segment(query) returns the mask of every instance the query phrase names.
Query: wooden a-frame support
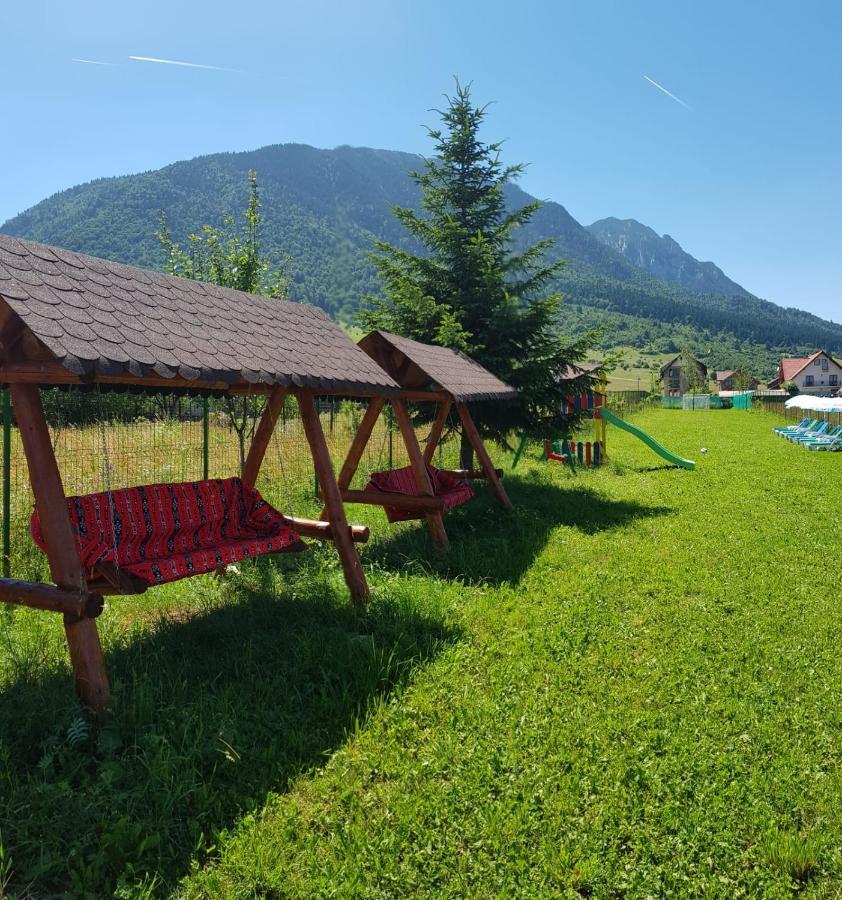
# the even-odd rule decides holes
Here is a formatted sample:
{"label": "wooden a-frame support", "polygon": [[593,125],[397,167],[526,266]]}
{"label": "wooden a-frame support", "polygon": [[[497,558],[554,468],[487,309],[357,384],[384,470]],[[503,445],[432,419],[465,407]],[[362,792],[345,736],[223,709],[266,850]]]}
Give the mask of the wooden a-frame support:
{"label": "wooden a-frame support", "polygon": [[[434,497],[427,466],[432,460],[443,433],[452,404],[452,399],[436,397],[440,404],[422,453],[403,397],[390,400],[412,467],[420,497]],[[384,398],[373,398],[354,437],[337,481],[341,496],[352,502],[365,502],[365,492],[348,490],[385,402]],[[476,477],[480,474],[489,481],[496,498],[507,510],[513,507],[500,479],[500,470],[495,469],[465,403],[457,402],[456,408],[466,434],[476,453],[480,466],[480,472],[465,472],[464,477]],[[432,538],[439,548],[447,548],[448,540],[440,509],[426,510],[426,500],[423,506],[413,503],[419,510],[423,509]],[[402,503],[408,506],[419,498],[397,496],[387,498],[396,505]],[[372,502],[379,504],[379,494],[375,494]],[[323,518],[328,514],[326,508],[322,513]],[[417,399],[427,399],[425,394]]]}
{"label": "wooden a-frame support", "polygon": [[351,529],[348,523],[312,391],[301,389],[296,393],[305,433],[312,455],[321,493],[324,499],[333,538],[339,555],[345,578],[353,600],[358,605],[365,603],[369,594],[368,587],[354,543]]}
{"label": "wooden a-frame support", "polygon": [[[30,480],[41,523],[46,552],[53,581],[62,591],[87,593],[85,575],[79,560],[61,478],[37,385],[12,383],[10,390],[29,471]],[[74,675],[76,690],[80,700],[99,720],[107,717],[110,706],[110,688],[95,619],[87,616],[64,613],[64,626]]]}
{"label": "wooden a-frame support", "polygon": [[[312,392],[301,388],[296,394],[306,438],[310,447],[321,492],[326,504],[322,517],[329,524],[329,533],[325,533],[324,523],[289,518],[300,533],[321,539],[328,538],[335,543],[348,587],[355,604],[364,604],[369,597],[368,587],[354,542],[368,540],[368,529],[358,526],[350,526],[347,520]],[[242,480],[249,488],[254,486],[289,389],[275,387],[271,393],[249,449],[242,473]]]}
{"label": "wooden a-frame support", "polygon": [[457,401],[456,408],[466,434],[477,456],[480,466],[491,486],[493,492],[498,501],[507,509],[511,509],[512,505],[499,476],[491,461],[483,442],[469,411],[467,404]]}

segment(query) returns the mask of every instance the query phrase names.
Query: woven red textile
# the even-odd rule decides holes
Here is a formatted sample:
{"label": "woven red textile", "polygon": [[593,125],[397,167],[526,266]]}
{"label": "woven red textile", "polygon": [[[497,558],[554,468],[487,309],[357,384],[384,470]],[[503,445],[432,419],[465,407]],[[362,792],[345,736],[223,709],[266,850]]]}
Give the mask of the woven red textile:
{"label": "woven red textile", "polygon": [[[214,570],[218,567],[247,558],[280,551],[300,544],[298,535],[280,513],[265,501],[257,491],[244,485],[239,478],[168,484],[155,484],[67,498],[67,502],[81,563],[90,575],[99,563],[112,563],[151,586]],[[31,534],[37,545],[45,550],[37,509],[31,517]]]}
{"label": "woven red textile", "polygon": [[[428,464],[427,468],[429,473],[434,495],[444,499],[444,511],[447,512],[471,499],[474,495],[473,489],[469,483],[450,474],[439,470]],[[419,492],[416,486],[412,466],[372,474],[365,490],[417,496]],[[383,508],[390,523],[399,521],[424,518],[423,513],[388,507]]]}

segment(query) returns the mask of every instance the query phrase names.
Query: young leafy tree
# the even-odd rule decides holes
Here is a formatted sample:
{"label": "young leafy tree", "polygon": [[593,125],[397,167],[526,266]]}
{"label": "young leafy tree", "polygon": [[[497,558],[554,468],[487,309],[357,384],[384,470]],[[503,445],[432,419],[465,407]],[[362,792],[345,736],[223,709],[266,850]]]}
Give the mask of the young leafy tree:
{"label": "young leafy tree", "polygon": [[739,367],[734,371],[733,380],[734,389],[740,391],[751,390],[754,386],[754,379],[750,371],[744,367]]}
{"label": "young leafy tree", "polygon": [[[248,175],[249,197],[242,225],[238,228],[234,216],[226,216],[221,227],[204,225],[200,234],[192,233],[188,236],[186,251],[172,239],[164,211],[160,215],[160,228],[157,234],[165,254],[165,268],[169,274],[203,281],[251,293],[280,297],[285,293],[286,280],[282,272],[271,269],[268,260],[260,253],[260,233],[262,218],[256,172],[250,171]],[[223,401],[225,410],[238,439],[240,470],[244,466],[247,440],[252,437],[264,401],[258,397],[236,397],[226,396]]]}
{"label": "young leafy tree", "polygon": [[[558,430],[559,398],[557,375],[568,366],[583,359],[595,340],[592,334],[574,343],[564,339],[557,325],[561,296],[549,288],[564,262],[547,263],[544,255],[553,242],[547,239],[520,251],[513,245],[519,228],[528,222],[541,205],[537,200],[515,211],[507,208],[505,187],[522,173],[524,166],[501,163],[501,143],[484,143],[479,136],[488,108],[473,105],[469,87],[456,82],[456,92],[440,115],[443,127],[429,130],[436,151],[419,172],[410,173],[421,190],[421,212],[398,206],[393,213],[424,250],[419,254],[378,240],[373,258],[383,283],[384,297],[368,298],[358,317],[363,328],[378,328],[464,351],[518,390],[520,399],[517,403],[480,404],[472,411],[483,433],[503,441],[513,430],[544,436]],[[462,435],[462,467],[472,466],[472,448]],[[589,382],[585,376],[570,389],[583,389]]]}

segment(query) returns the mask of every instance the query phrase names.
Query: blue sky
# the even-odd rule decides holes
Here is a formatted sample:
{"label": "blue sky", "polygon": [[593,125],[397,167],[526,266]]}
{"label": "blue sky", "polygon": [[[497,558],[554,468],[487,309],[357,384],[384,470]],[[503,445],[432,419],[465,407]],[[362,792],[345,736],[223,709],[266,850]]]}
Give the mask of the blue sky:
{"label": "blue sky", "polygon": [[[95,177],[141,171],[200,154],[296,140],[324,147],[351,144],[424,152],[430,148],[423,125],[436,123],[430,108],[440,104],[455,75],[473,82],[477,101],[493,100],[487,137],[506,138],[506,159],[530,163],[522,186],[541,198],[559,201],[583,224],[608,215],[632,217],[671,235],[696,257],[715,260],[727,274],[761,296],[842,321],[842,118],[839,114],[842,79],[842,4],[831,2],[608,2],[409,2],[384,0],[224,3],[215,0],[130,3],[95,0],[33,0],[0,6],[0,78],[4,129],[0,145],[0,222],[56,191]],[[191,62],[235,71],[131,61],[131,55]],[[672,99],[643,78],[648,75],[686,104]],[[112,64],[73,63],[74,58]]]}

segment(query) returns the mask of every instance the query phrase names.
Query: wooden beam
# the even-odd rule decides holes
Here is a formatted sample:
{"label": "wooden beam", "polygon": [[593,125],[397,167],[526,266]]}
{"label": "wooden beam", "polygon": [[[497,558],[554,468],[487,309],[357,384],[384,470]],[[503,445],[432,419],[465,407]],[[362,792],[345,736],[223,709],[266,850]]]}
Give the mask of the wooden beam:
{"label": "wooden beam", "polygon": [[[296,517],[283,516],[301,536],[318,540],[333,541],[333,536],[330,522],[305,519]],[[355,543],[366,543],[370,536],[370,530],[368,526],[356,525],[349,525],[352,539]]]}
{"label": "wooden beam", "polygon": [[[391,402],[395,415],[410,461],[419,495],[433,497],[434,493],[425,461],[421,452],[408,410],[403,399],[393,398]],[[441,511],[426,512],[426,518],[433,541],[438,547],[445,549],[448,545],[448,539],[444,525]]]}
{"label": "wooden beam", "polygon": [[118,567],[113,563],[100,563],[96,567],[88,584],[88,588],[104,595],[118,595],[122,596],[143,594],[149,586],[143,579],[134,576],[125,570]]}
{"label": "wooden beam", "polygon": [[[340,492],[349,487],[358,468],[360,460],[385,403],[385,397],[374,397],[370,401],[359,428],[355,435],[337,480]],[[327,518],[327,508],[324,507],[321,514],[322,519]]]}
{"label": "wooden beam", "polygon": [[423,454],[424,459],[426,463],[431,463],[436,449],[438,445],[450,411],[452,403],[449,398],[440,402],[436,418],[433,423],[431,430],[427,438]]}
{"label": "wooden beam", "polygon": [[428,390],[402,389],[400,393],[400,399],[407,401],[430,402],[438,402],[451,401],[452,398],[450,394],[442,390]]}
{"label": "wooden beam", "polygon": [[250,488],[254,487],[267,449],[273,435],[277,420],[281,413],[288,390],[277,385],[271,392],[248,451],[241,476],[243,483]]}
{"label": "wooden beam", "polygon": [[444,509],[444,499],[440,497],[428,496],[409,495],[396,492],[386,492],[363,490],[347,490],[341,491],[341,497],[344,503],[361,504],[393,507],[410,511],[424,513],[437,511],[441,513]]}
{"label": "wooden beam", "polygon": [[[132,375],[84,377],[73,374],[55,362],[28,362],[24,363],[9,363],[0,367],[0,381],[10,384],[14,383],[39,385],[90,384],[137,386],[143,388],[198,389],[218,391],[228,391],[231,386],[224,381],[194,381],[177,376],[170,378],[155,376],[136,377]],[[247,387],[251,393],[265,393],[271,389],[271,385],[252,385]]]}
{"label": "wooden beam", "polygon": [[367,584],[346,517],[312,391],[302,388],[296,393],[304,429],[310,448],[322,496],[328,511],[328,518],[343,570],[353,601],[357,604],[365,604],[369,593]]}
{"label": "wooden beam", "polygon": [[[484,469],[465,469],[443,470],[438,470],[443,474],[447,474],[460,479],[467,480],[480,480],[488,478]],[[496,467],[495,472],[498,478],[502,478],[504,474],[504,470]]]}
{"label": "wooden beam", "polygon": [[512,504],[493,465],[466,404],[462,402],[457,402],[456,406],[464,431],[476,454],[481,467],[498,501],[507,509],[512,509]]}
{"label": "wooden beam", "polygon": [[62,613],[78,617],[97,618],[104,608],[103,596],[92,592],[66,591],[48,584],[28,582],[14,579],[0,579],[0,602],[13,604]]}
{"label": "wooden beam", "polygon": [[[58,587],[66,591],[87,592],[85,577],[79,559],[60,474],[54,453],[38,389],[35,385],[11,384],[10,391],[29,470],[30,479],[41,523],[45,546],[53,580]],[[95,619],[66,614],[63,619],[79,699],[98,717],[106,717],[110,706],[110,690]]]}
{"label": "wooden beam", "polygon": [[[56,362],[10,362],[0,366],[0,383],[16,383],[46,386],[59,385],[78,385],[133,386],[143,389],[202,390],[225,393],[234,396],[250,395],[257,396],[270,394],[275,387],[285,387],[288,391],[292,388],[287,385],[242,382],[233,384],[223,381],[213,381],[191,380],[176,376],[169,378],[153,375],[139,377],[128,374],[115,376],[81,376],[71,373]],[[341,387],[312,388],[313,394],[363,398],[398,394],[398,388],[374,387]],[[411,399],[437,399],[437,394],[424,394],[423,398],[419,397]]]}

